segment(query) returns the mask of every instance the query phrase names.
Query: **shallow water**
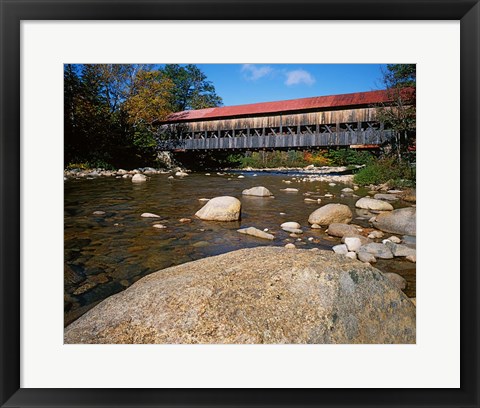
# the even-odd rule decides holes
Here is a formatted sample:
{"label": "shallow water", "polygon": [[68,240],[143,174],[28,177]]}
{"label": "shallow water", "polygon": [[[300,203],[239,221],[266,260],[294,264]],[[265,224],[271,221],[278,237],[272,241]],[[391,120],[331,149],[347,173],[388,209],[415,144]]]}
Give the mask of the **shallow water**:
{"label": "shallow water", "polygon": [[[214,173],[207,177],[204,173],[192,174],[184,178],[168,179],[169,174],[155,175],[146,183],[132,183],[130,179],[105,178],[70,180],[65,182],[64,229],[65,249],[65,289],[64,302],[65,324],[69,324],[103,299],[124,289],[145,275],[170,266],[242,248],[269,245],[283,246],[288,242],[294,242],[298,248],[313,248],[328,249],[339,243],[341,239],[329,237],[323,230],[310,229],[307,221],[310,213],[321,205],[306,202],[305,198],[322,198],[322,204],[341,203],[351,206],[354,216],[353,223],[367,228],[369,215],[355,210],[354,204],[358,198],[350,196],[341,197],[341,191],[346,185],[329,186],[327,182],[295,182],[287,184],[281,180],[292,180],[292,174],[243,172],[244,178],[238,178],[239,172],[221,176]],[[242,200],[242,219],[238,222],[213,222],[196,219],[194,213],[204,205],[198,198],[210,198],[223,195],[234,196]],[[379,262],[376,266],[383,271],[394,272],[404,276],[408,283],[407,296],[415,297],[415,264],[398,259]],[[274,242],[237,233],[237,228],[252,226],[262,229],[267,228],[276,236]],[[276,198],[242,197],[241,190],[259,185],[266,186]],[[280,224],[287,221],[295,221],[301,224],[304,231],[299,242],[280,229]],[[139,215],[145,212],[157,214],[162,218],[143,218]],[[297,193],[288,193],[280,190],[288,187],[300,189]],[[165,225],[167,229],[158,229],[151,226],[158,223]],[[408,205],[401,201],[392,204],[397,208]],[[364,197],[367,192],[361,189],[354,193]],[[179,222],[182,217],[191,219],[190,223]],[[104,211],[105,215],[94,215],[93,211]],[[326,193],[334,194],[333,198],[322,197]],[[354,218],[360,216],[367,217],[363,219]]]}

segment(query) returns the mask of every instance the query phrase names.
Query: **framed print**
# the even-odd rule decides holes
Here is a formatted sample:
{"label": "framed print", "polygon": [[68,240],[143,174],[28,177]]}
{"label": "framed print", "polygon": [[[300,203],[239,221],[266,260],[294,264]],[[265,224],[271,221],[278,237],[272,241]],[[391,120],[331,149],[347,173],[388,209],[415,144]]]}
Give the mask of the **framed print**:
{"label": "framed print", "polygon": [[[1,406],[373,406],[478,406],[478,219],[479,5],[477,1],[360,1],[242,2],[181,1],[18,2],[1,0],[2,18],[1,241]],[[384,85],[374,85],[371,69],[383,74]],[[176,160],[162,171],[159,159]]]}

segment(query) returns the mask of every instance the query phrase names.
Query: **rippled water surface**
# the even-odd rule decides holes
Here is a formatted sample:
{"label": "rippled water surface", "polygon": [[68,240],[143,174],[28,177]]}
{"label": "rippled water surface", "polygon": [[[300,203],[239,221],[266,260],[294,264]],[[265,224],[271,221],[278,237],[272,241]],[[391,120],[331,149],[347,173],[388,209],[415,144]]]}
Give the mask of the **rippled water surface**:
{"label": "rippled water surface", "polygon": [[[301,224],[304,231],[299,241],[294,243],[300,248],[314,248],[328,249],[339,243],[341,239],[329,237],[323,230],[309,229],[308,215],[320,206],[316,203],[304,202],[306,192],[309,198],[322,198],[322,204],[335,202],[349,205],[357,218],[352,223],[368,228],[368,215],[355,210],[354,204],[359,197],[341,197],[341,191],[346,185],[329,186],[327,182],[293,182],[287,185],[283,180],[292,180],[292,174],[266,173],[244,173],[245,178],[238,178],[238,174],[217,175],[191,174],[184,178],[168,179],[169,174],[153,175],[147,183],[132,183],[130,179],[105,178],[70,180],[65,182],[64,232],[65,244],[65,291],[64,300],[65,324],[69,324],[103,299],[124,289],[143,276],[170,266],[242,248],[264,245],[283,245],[298,240],[280,229],[280,224],[286,221],[295,221]],[[234,196],[242,200],[242,219],[238,222],[207,222],[195,218],[194,213],[203,206],[198,198],[210,198],[223,195]],[[404,260],[397,259],[392,261],[381,261],[376,265],[380,270],[398,273],[408,280],[406,294],[415,298],[415,265]],[[262,229],[267,228],[276,235],[274,241],[263,240],[235,232],[238,228],[252,226]],[[259,185],[267,187],[276,198],[245,197],[241,195],[241,190]],[[139,215],[145,212],[157,214],[162,218],[143,218]],[[299,193],[288,193],[280,190],[288,187],[299,188]],[[157,223],[165,225],[167,229],[158,229],[151,226]],[[393,207],[404,207],[407,203],[395,202]],[[368,192],[361,189],[354,193],[363,196]],[[181,223],[180,218],[189,218],[191,222]],[[332,198],[322,197],[327,192],[333,194]],[[104,215],[94,215],[94,211],[104,211]]]}

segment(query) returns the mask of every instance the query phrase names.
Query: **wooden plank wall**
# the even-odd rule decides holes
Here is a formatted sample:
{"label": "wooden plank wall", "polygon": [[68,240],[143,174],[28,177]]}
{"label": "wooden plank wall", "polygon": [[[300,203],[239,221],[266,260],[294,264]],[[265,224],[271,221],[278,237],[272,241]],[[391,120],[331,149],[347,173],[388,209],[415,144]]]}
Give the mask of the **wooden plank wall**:
{"label": "wooden plank wall", "polygon": [[285,126],[292,126],[308,124],[312,125],[321,124],[351,123],[362,122],[372,122],[376,121],[377,117],[375,108],[362,108],[360,109],[354,109],[305,113],[262,116],[246,117],[231,119],[190,122],[185,123],[186,130],[195,132],[208,130],[206,131],[247,128],[257,128]]}
{"label": "wooden plank wall", "polygon": [[379,145],[388,138],[392,137],[392,131],[388,130],[371,130],[367,131],[340,132],[311,134],[295,134],[272,136],[229,137],[196,139],[185,139],[180,142],[177,148],[188,150],[201,150],[234,149],[256,150],[267,149],[282,149],[306,147],[319,147],[361,145]]}

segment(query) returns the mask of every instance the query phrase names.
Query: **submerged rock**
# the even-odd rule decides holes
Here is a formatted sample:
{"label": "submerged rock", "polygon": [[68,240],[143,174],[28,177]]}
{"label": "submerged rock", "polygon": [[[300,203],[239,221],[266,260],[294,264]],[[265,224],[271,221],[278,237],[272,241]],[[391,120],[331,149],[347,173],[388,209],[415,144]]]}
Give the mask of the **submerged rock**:
{"label": "submerged rock", "polygon": [[254,227],[250,227],[246,228],[238,229],[237,232],[248,235],[254,236],[259,238],[273,240],[274,236],[273,235],[263,231]]}
{"label": "submerged rock", "polygon": [[278,344],[299,343],[353,344],[358,343],[415,343],[416,333],[415,327],[416,313],[414,304],[375,268],[326,251],[296,250],[293,257],[291,251],[276,247],[259,247],[240,250],[168,268],[144,277],[122,292],[108,298],[65,328],[64,343],[212,343],[217,344],[274,343]]}
{"label": "submerged rock", "polygon": [[222,196],[210,199],[195,215],[199,218],[203,220],[220,221],[235,221],[240,219],[241,206],[241,202],[237,198],[228,196]]}
{"label": "submerged rock", "polygon": [[347,223],[351,222],[353,215],[350,209],[347,205],[341,204],[328,204],[319,208],[310,214],[308,221],[311,224],[325,225],[329,225],[333,223]]}

